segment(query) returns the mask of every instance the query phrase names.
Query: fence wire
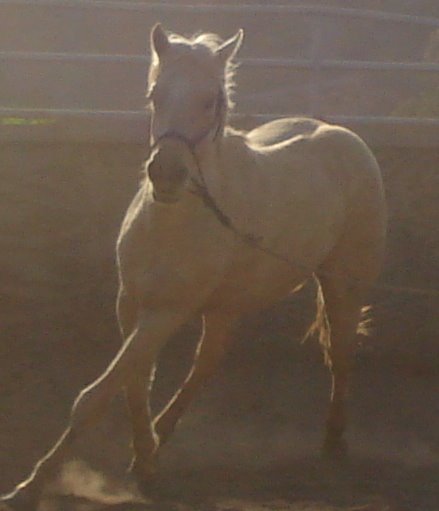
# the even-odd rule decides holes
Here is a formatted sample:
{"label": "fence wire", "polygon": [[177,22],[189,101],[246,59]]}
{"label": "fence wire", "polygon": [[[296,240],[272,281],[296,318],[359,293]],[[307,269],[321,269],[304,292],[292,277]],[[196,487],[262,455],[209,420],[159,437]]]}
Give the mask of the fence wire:
{"label": "fence wire", "polygon": [[[126,10],[138,12],[158,11],[162,12],[223,13],[237,13],[306,16],[316,18],[357,18],[374,20],[378,22],[415,25],[433,28],[439,27],[439,19],[422,16],[390,13],[361,9],[252,3],[233,4],[225,3],[206,4],[200,3],[143,2],[108,0],[0,0],[0,6],[26,6],[33,7],[52,6],[56,8]],[[322,60],[317,57],[310,60],[281,58],[247,58],[242,61],[244,66],[275,68],[294,68],[314,70],[355,70],[435,73],[439,72],[439,64],[412,62],[381,62]],[[41,108],[37,109],[0,107],[0,126],[29,126],[42,128],[58,117],[94,118],[135,120],[146,119],[146,113],[142,110],[138,111]],[[0,51],[0,61],[13,60],[67,61],[86,62],[112,62],[116,63],[129,62],[136,64],[147,65],[149,61],[148,57],[140,55],[97,54],[44,52]],[[362,123],[387,123],[397,126],[426,126],[436,130],[439,125],[439,118],[409,118],[366,116],[331,116],[330,120],[343,124],[354,121]],[[377,283],[373,287],[378,290],[427,298],[439,298],[439,289]],[[240,239],[255,248],[291,266],[302,267],[282,256],[236,232]],[[263,120],[268,120],[278,117],[285,117],[292,114],[264,114],[256,113],[238,114],[234,116],[247,116]]]}

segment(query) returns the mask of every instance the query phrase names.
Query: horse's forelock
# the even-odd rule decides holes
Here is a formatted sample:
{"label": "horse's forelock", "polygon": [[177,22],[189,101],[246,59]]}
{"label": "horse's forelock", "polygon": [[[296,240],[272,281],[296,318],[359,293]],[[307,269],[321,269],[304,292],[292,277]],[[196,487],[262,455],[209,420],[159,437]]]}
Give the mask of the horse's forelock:
{"label": "horse's forelock", "polygon": [[219,35],[212,33],[207,33],[197,32],[190,37],[186,37],[172,32],[168,32],[168,38],[171,43],[184,45],[192,48],[199,47],[203,47],[209,50],[213,53],[225,42]]}
{"label": "horse's forelock", "polygon": [[[168,32],[167,34],[171,45],[185,47],[190,50],[204,50],[208,54],[212,55],[220,48],[224,41],[219,35],[212,33],[196,33],[188,38],[178,34]],[[235,84],[235,75],[237,67],[236,63],[232,61],[228,61],[224,73],[224,89],[226,93],[228,106],[230,109],[234,104],[230,97],[233,92]],[[157,77],[159,66],[159,60],[157,55],[153,55],[149,72],[149,78],[148,93],[151,92]]]}
{"label": "horse's forelock", "polygon": [[[203,47],[209,50],[212,55],[222,46],[225,41],[219,36],[213,33],[197,33],[192,36],[188,41],[192,48]],[[235,84],[234,80],[237,64],[233,60],[229,60],[226,65],[225,72],[225,88],[227,93],[231,93]]]}

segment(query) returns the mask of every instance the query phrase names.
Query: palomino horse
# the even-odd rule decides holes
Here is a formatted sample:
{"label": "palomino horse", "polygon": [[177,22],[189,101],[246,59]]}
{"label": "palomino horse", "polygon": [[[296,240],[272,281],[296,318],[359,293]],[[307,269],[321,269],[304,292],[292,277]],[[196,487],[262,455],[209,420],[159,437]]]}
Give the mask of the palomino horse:
{"label": "palomino horse", "polygon": [[[152,61],[150,66],[148,97],[151,103],[151,156],[146,165],[146,175],[127,212],[117,244],[120,285],[117,308],[124,344],[105,372],[76,398],[69,424],[59,441],[38,463],[30,476],[2,501],[13,509],[31,509],[45,481],[57,471],[74,439],[99,419],[118,390],[125,388],[131,414],[134,455],[132,468],[140,483],[149,480],[154,472],[158,448],[167,440],[187,406],[223,358],[231,342],[233,331],[241,315],[267,306],[287,295],[312,275],[318,282],[318,312],[315,326],[333,379],[324,447],[330,454],[342,451],[345,422],[344,405],[354,346],[366,292],[376,278],[383,258],[386,218],[382,181],[378,164],[363,140],[346,129],[310,119],[285,119],[271,122],[245,134],[226,127],[234,69],[232,61],[242,41],[243,31],[223,44],[217,36],[205,34],[189,39],[165,33],[159,24],[151,32]],[[149,401],[156,359],[170,335],[195,315],[202,315],[204,328],[192,368],[181,387],[157,417],[152,418]]]}

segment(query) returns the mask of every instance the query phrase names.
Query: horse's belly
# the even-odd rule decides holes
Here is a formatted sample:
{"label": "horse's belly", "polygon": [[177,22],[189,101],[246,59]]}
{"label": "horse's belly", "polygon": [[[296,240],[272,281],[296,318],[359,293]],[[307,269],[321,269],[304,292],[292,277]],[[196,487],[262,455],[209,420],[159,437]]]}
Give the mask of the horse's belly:
{"label": "horse's belly", "polygon": [[269,306],[289,294],[293,289],[298,287],[308,277],[309,273],[300,270],[295,271],[288,265],[279,261],[270,261],[264,265],[259,261],[257,265],[249,262],[244,266],[234,265],[225,276],[221,283],[215,290],[210,297],[207,304],[207,309],[220,309],[243,313]]}
{"label": "horse's belly", "polygon": [[[326,258],[336,243],[337,235],[331,228],[309,230],[299,225],[292,224],[290,228],[277,233],[271,233],[272,239],[267,236],[262,240],[258,246],[246,246],[240,243],[237,248],[231,263],[209,300],[209,306],[245,312],[249,310],[267,307],[287,295],[310,277]],[[323,218],[320,224],[316,222],[319,227],[324,223]]]}

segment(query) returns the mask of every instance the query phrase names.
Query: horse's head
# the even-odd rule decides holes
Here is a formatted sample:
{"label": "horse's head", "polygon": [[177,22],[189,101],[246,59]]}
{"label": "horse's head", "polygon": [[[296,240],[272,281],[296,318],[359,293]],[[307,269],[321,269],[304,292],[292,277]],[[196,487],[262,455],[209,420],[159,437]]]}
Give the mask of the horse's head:
{"label": "horse's head", "polygon": [[151,52],[152,58],[149,72],[148,97],[151,109],[151,139],[152,155],[148,165],[148,173],[154,187],[155,199],[167,202],[176,202],[187,182],[197,154],[202,148],[214,143],[221,138],[230,101],[229,94],[232,83],[233,67],[231,61],[242,41],[243,33],[241,29],[234,37],[224,42],[212,34],[206,34],[187,39],[174,34],[168,35],[158,23],[151,31]]}

